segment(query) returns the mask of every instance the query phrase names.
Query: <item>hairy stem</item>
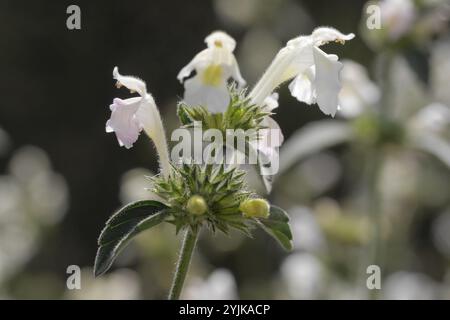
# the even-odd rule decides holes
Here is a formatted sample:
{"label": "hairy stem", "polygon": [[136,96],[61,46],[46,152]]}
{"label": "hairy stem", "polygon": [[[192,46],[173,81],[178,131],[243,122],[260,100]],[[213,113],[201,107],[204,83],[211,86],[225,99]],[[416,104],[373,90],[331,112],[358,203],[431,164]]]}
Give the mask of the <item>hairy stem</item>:
{"label": "hairy stem", "polygon": [[187,229],[185,235],[177,264],[176,269],[171,288],[168,299],[171,300],[178,300],[180,296],[184,283],[189,267],[193,252],[195,248],[198,235],[198,230],[194,231]]}

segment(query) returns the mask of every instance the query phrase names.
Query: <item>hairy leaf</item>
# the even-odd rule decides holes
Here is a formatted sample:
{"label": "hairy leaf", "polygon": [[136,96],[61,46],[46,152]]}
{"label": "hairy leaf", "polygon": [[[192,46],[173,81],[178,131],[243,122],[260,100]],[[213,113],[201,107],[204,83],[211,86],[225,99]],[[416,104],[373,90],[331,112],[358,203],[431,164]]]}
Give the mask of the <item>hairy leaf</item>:
{"label": "hairy leaf", "polygon": [[98,241],[98,248],[95,261],[94,272],[96,277],[106,272],[110,267],[122,248],[137,234],[162,222],[168,214],[168,207],[162,203],[150,200],[144,200],[135,202],[129,204],[119,210],[110,217],[100,235]]}

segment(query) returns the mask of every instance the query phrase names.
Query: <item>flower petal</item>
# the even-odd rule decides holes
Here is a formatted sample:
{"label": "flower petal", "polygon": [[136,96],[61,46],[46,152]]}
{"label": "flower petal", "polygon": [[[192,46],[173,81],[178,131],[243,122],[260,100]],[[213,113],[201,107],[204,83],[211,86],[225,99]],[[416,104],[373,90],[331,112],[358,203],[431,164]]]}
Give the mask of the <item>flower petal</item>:
{"label": "flower petal", "polygon": [[230,36],[226,33],[222,31],[217,31],[213,32],[205,38],[205,43],[207,44],[208,48],[224,48],[231,52],[233,52],[236,46],[236,41]]}
{"label": "flower petal", "polygon": [[239,66],[233,54],[232,58],[231,71],[231,77],[238,83],[239,87],[242,87],[246,85],[246,81],[243,78],[240,72]]}
{"label": "flower petal", "polygon": [[308,104],[312,104],[316,102],[316,97],[315,88],[313,88],[313,83],[315,75],[315,67],[313,66],[303,73],[299,74],[289,85],[289,89],[293,97],[297,98],[298,101],[303,102]]}
{"label": "flower petal", "polygon": [[266,111],[271,111],[277,108],[278,108],[279,105],[278,101],[279,95],[278,93],[274,92],[264,100],[264,107],[268,110]]}
{"label": "flower petal", "polygon": [[359,115],[366,110],[375,107],[380,97],[380,93],[378,88],[375,83],[371,81],[365,68],[356,62],[351,60],[342,60],[343,68],[340,74],[340,79],[342,86],[342,88],[339,93],[339,104],[340,106],[339,115],[348,118],[353,118]]}
{"label": "flower petal", "polygon": [[336,41],[334,42],[344,43],[349,40],[353,39],[356,36],[352,33],[350,33],[346,35],[342,33],[336,29],[328,27],[320,27],[315,29],[311,35],[313,42],[315,46],[320,46],[329,42]]}
{"label": "flower petal", "polygon": [[205,67],[209,64],[211,63],[212,59],[211,50],[207,49],[204,49],[204,50],[198,53],[186,66],[181,69],[177,76],[177,79],[181,82],[183,82],[184,78],[188,77],[196,68],[201,67]]}
{"label": "flower petal", "polygon": [[341,88],[339,74],[343,66],[337,59],[338,59],[336,55],[331,55],[327,54],[315,46],[313,52],[314,52],[315,67],[316,74],[313,86],[315,87],[317,104],[324,114],[334,116],[338,108],[338,95]]}
{"label": "flower petal", "polygon": [[117,98],[113,99],[113,103],[110,107],[111,111],[112,111],[110,119],[106,122],[106,132],[115,132],[118,141],[120,146],[124,146],[128,149],[132,147],[133,144],[137,139],[141,130],[142,129],[138,120],[135,115],[139,108],[141,103],[141,97],[137,98],[132,98],[124,100]]}
{"label": "flower petal", "polygon": [[[287,42],[286,46],[279,51],[274,59],[261,78],[249,94],[252,103],[262,105],[265,99],[281,84],[304,73],[316,63],[314,51],[316,47],[331,41],[342,43],[355,37],[352,33],[346,35],[333,28],[325,27],[321,27],[314,30],[312,34],[308,36],[303,35],[295,38]],[[292,94],[302,101],[310,103],[313,101],[314,84],[311,86],[305,78],[297,78],[290,86]],[[301,89],[300,83],[307,85],[307,89]]]}
{"label": "flower petal", "polygon": [[267,126],[269,130],[273,130],[272,132],[272,136],[276,137],[275,139],[271,139],[269,135],[268,137],[270,140],[270,145],[274,147],[278,147],[281,146],[284,140],[284,136],[283,135],[280,127],[278,123],[271,117],[267,116],[264,120],[265,124],[265,126]]}
{"label": "flower petal", "polygon": [[218,86],[204,85],[200,80],[198,74],[192,78],[185,81],[185,87],[184,100],[188,105],[193,106],[203,106],[207,108],[210,112],[215,113],[225,112],[229,104],[230,100],[230,96],[225,82]]}
{"label": "flower petal", "polygon": [[145,82],[138,78],[131,76],[124,76],[119,73],[118,68],[119,67],[114,67],[113,72],[113,78],[117,80],[117,87],[125,86],[127,88],[132,92],[136,92],[143,97],[146,95],[147,91]]}
{"label": "flower petal", "polygon": [[142,100],[140,108],[136,111],[136,118],[138,119],[141,126],[145,131],[147,135],[151,138],[156,148],[159,158],[160,165],[162,174],[167,177],[170,174],[171,168],[168,148],[167,145],[167,141],[165,131],[159,111],[153,98],[150,94],[147,94]]}
{"label": "flower petal", "polygon": [[184,67],[179,73],[177,77],[180,83],[195,70],[196,76],[185,81],[185,90],[184,99],[187,104],[192,105],[201,105],[208,108],[212,112],[224,112],[228,106],[230,98],[227,87],[227,82],[231,77],[237,82],[240,87],[244,86],[246,82],[241,75],[237,61],[233,54],[236,44],[234,39],[222,31],[216,31],[204,39],[208,47],[196,55],[189,64]]}

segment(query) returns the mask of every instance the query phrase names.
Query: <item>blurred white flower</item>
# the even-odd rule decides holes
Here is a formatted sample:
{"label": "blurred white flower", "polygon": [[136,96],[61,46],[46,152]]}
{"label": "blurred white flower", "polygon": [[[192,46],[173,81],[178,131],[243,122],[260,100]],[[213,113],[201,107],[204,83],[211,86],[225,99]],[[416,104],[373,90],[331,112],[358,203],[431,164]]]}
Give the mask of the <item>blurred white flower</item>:
{"label": "blurred white flower", "polygon": [[231,272],[225,269],[218,269],[210,274],[208,278],[204,280],[197,278],[192,279],[187,285],[184,290],[184,294],[183,295],[185,299],[206,300],[232,300],[238,298],[235,280]]}
{"label": "blurred white flower", "polygon": [[329,42],[333,41],[343,43],[354,38],[354,34],[344,35],[335,29],[326,27],[321,27],[314,30],[312,34],[308,36],[300,36],[289,41],[285,47],[280,50],[262,77],[252,90],[249,95],[253,103],[263,106],[266,98],[282,83],[291,79],[295,79],[288,85],[292,95],[299,100],[308,104],[317,103],[321,111],[328,115],[334,116],[338,107],[338,96],[341,86],[339,80],[339,73],[342,68],[342,64],[338,60],[337,55],[330,55],[321,50],[319,47]]}
{"label": "blurred white flower", "polygon": [[132,93],[136,92],[141,96],[123,100],[116,97],[110,106],[111,112],[111,117],[106,124],[106,132],[115,132],[117,138],[120,145],[130,149],[137,139],[141,130],[144,129],[147,134],[152,140],[157,150],[163,175],[167,176],[170,171],[169,153],[167,147],[167,141],[161,117],[152,95],[147,92],[145,82],[132,76],[122,76],[119,72],[116,66],[113,71],[113,78],[117,80],[117,88],[123,86],[129,89]]}
{"label": "blurred white flower", "polygon": [[409,126],[411,130],[420,131],[422,130],[435,133],[441,133],[450,123],[450,107],[440,103],[431,103],[418,111],[410,120]]}
{"label": "blurred white flower", "polygon": [[415,158],[408,152],[391,152],[385,156],[384,160],[380,169],[378,185],[378,188],[384,200],[385,211],[391,211],[386,208],[394,208],[406,202],[411,201],[416,195],[417,186],[419,182],[419,178],[418,174],[419,170],[419,165]]}
{"label": "blurred white flower", "polygon": [[227,21],[227,23],[244,26],[249,24],[255,19],[258,12],[258,5],[262,0],[244,0],[246,1],[238,0],[215,0],[214,3],[215,10],[218,16]]}
{"label": "blurred white flower", "polygon": [[289,295],[292,299],[313,299],[318,298],[323,285],[324,277],[324,270],[321,262],[313,255],[306,253],[294,253],[286,258],[281,267],[281,273],[282,279],[287,288]]}
{"label": "blurred white flower", "polygon": [[303,177],[305,178],[308,185],[312,190],[314,194],[319,194],[324,192],[334,185],[340,177],[342,172],[341,165],[336,157],[330,153],[322,152],[311,156],[303,161],[299,169]]}
{"label": "blurred white flower", "polygon": [[386,105],[395,106],[395,108],[390,108],[389,110],[396,119],[405,119],[410,117],[421,108],[429,102],[427,92],[427,90],[412,69],[404,57],[395,56],[392,61],[389,72],[389,82],[391,86],[387,100]]}
{"label": "blurred white flower", "polygon": [[52,170],[50,161],[44,151],[36,147],[26,145],[14,153],[8,166],[8,174],[0,177],[0,283],[12,275],[20,271],[21,267],[30,260],[39,246],[43,228],[57,223],[65,214],[68,204],[68,189],[64,178]]}
{"label": "blurred white flower", "polygon": [[450,144],[447,138],[450,121],[450,109],[448,106],[438,103],[431,103],[431,104],[421,109],[409,119],[406,126],[409,139],[412,145],[420,150],[424,151],[438,158],[445,164],[450,167]]}
{"label": "blurred white flower", "polygon": [[153,193],[148,190],[151,186],[151,181],[146,177],[150,177],[154,175],[152,172],[147,169],[143,168],[136,168],[128,171],[123,174],[121,178],[120,193],[120,198],[122,203],[125,204],[139,200],[146,199],[152,199]]}
{"label": "blurred white flower", "polygon": [[402,36],[409,32],[413,25],[417,15],[414,3],[412,0],[383,0],[379,2],[381,14],[381,21],[382,27],[387,33],[390,40],[397,40]]}
{"label": "blurred white flower", "polygon": [[431,278],[424,274],[404,271],[400,271],[389,275],[383,282],[382,289],[383,298],[390,300],[422,300],[435,299],[437,294],[437,287],[435,282]]}
{"label": "blurred white flower", "polygon": [[[28,262],[33,256],[39,245],[39,231],[37,230],[37,226],[32,226],[28,225],[27,221],[14,221],[7,224],[0,222],[0,288],[3,281],[21,270],[24,264]],[[9,213],[19,215],[23,213],[14,211]]]}
{"label": "blurred white flower", "polygon": [[224,112],[228,106],[230,99],[230,95],[227,87],[227,83],[230,78],[235,79],[240,86],[244,86],[246,82],[241,76],[237,62],[233,53],[236,43],[234,39],[224,32],[220,31],[215,31],[205,38],[206,48],[195,56],[192,61],[179,72],[177,78],[181,82],[195,70],[197,74],[193,77],[184,81],[185,91],[184,96],[184,100],[188,105],[195,106],[201,105],[207,108],[210,112],[215,113]]}
{"label": "blurred white flower", "polygon": [[353,284],[334,276],[327,287],[325,299],[342,300],[369,299],[368,291],[365,285],[363,286],[357,286]]}
{"label": "blurred white flower", "polygon": [[371,81],[365,68],[357,62],[350,60],[342,60],[343,68],[340,75],[342,85],[342,89],[339,93],[339,104],[340,106],[338,114],[347,118],[353,118],[361,114],[366,109],[376,105],[380,98],[380,92],[375,83]]}
{"label": "blurred white flower", "polygon": [[67,210],[68,200],[68,189],[65,181],[63,177],[52,170],[50,161],[44,151],[39,148],[32,146],[25,146],[15,152],[12,157],[9,164],[10,177],[17,182],[21,192],[20,199],[25,199],[28,204],[24,203],[21,204],[23,211],[28,212],[42,224],[53,224],[59,221]]}
{"label": "blurred white flower", "polygon": [[141,289],[138,274],[131,270],[125,269],[119,269],[100,277],[94,278],[92,269],[88,268],[82,270],[81,275],[81,289],[77,290],[66,290],[64,297],[68,299],[97,300],[97,299],[106,300],[133,300],[141,298]]}
{"label": "blurred white flower", "polygon": [[315,252],[321,250],[325,244],[325,240],[321,229],[317,222],[316,218],[313,214],[308,208],[304,207],[296,207],[289,210],[291,220],[290,222],[293,236],[294,246],[295,250],[305,250],[311,252]]}

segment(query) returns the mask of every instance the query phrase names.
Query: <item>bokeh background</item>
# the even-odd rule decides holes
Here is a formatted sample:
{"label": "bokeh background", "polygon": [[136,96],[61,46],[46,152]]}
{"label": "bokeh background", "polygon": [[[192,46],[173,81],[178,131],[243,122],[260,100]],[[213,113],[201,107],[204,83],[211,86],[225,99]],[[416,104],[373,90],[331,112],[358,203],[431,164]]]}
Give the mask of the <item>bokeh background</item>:
{"label": "bokeh background", "polygon": [[[280,90],[280,106],[275,117],[287,140],[281,151],[281,170],[269,200],[288,210],[292,221],[295,250],[287,254],[265,234],[256,231],[253,240],[234,232],[231,236],[202,234],[187,282],[183,298],[250,299],[368,299],[450,299],[450,112],[449,77],[450,71],[449,2],[436,0],[386,0],[378,3],[384,12],[381,31],[367,29],[366,1],[223,0],[207,1],[45,1],[1,0],[0,8],[0,298],[81,299],[163,299],[167,294],[180,240],[171,225],[161,225],[139,236],[121,255],[109,273],[95,280],[92,275],[97,237],[109,215],[122,204],[147,197],[145,176],[157,170],[157,158],[152,144],[142,136],[131,150],[120,148],[114,136],[105,132],[105,123],[109,116],[109,104],[117,94],[111,74],[117,64],[122,73],[136,75],[145,80],[160,109],[168,132],[177,127],[176,104],[184,89],[176,79],[177,72],[204,46],[203,39],[213,30],[222,29],[237,39],[236,55],[244,78],[252,86],[286,41],[300,34],[309,34],[317,25],[333,26],[345,33],[354,32],[357,37],[343,46],[329,44],[325,50],[339,55],[344,62],[341,110],[334,120],[327,118],[314,106],[307,106],[293,99],[284,85]],[[372,263],[381,267],[382,290],[369,291],[366,286],[366,267]],[[72,3],[81,7],[81,30],[66,29],[66,9]],[[76,264],[82,268],[81,290],[68,290],[66,268]]]}

